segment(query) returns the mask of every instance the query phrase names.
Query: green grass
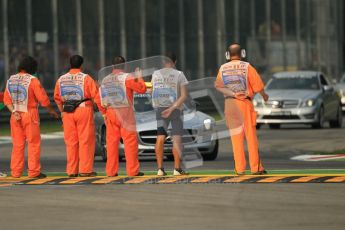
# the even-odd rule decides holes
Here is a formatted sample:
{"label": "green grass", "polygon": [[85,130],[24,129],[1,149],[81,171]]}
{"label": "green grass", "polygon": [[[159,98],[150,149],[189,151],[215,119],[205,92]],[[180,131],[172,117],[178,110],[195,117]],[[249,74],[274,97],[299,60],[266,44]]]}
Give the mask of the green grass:
{"label": "green grass", "polygon": [[[57,121],[42,121],[40,125],[40,129],[42,134],[50,133],[54,132],[58,132],[63,131],[61,123]],[[5,124],[0,124],[0,136],[10,136],[10,127],[9,123]]]}
{"label": "green grass", "polygon": [[341,154],[345,154],[345,149],[340,149],[336,150],[327,152],[329,151],[318,151],[313,154],[317,155],[330,155]]}
{"label": "green grass", "polygon": [[342,159],[334,159],[324,160],[326,161],[339,162],[345,162],[345,158],[340,158]]}

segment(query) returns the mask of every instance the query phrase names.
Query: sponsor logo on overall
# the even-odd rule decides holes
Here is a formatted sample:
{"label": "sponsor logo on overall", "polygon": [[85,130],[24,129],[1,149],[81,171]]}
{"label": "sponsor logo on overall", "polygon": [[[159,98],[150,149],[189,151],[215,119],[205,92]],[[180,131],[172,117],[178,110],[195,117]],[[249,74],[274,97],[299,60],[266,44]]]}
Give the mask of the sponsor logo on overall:
{"label": "sponsor logo on overall", "polygon": [[27,112],[28,98],[28,90],[30,82],[31,82],[32,76],[27,74],[28,75],[15,75],[10,78],[8,82],[8,90],[10,94],[12,101],[13,104],[16,111]]}
{"label": "sponsor logo on overall", "polygon": [[66,75],[61,78],[60,81],[60,87],[61,95],[64,101],[71,100],[83,100],[84,96],[84,79],[85,75],[83,74],[72,75],[70,74],[71,75]]}
{"label": "sponsor logo on overall", "polygon": [[126,74],[116,75],[112,74],[108,76],[102,81],[101,90],[101,95],[102,105],[109,107],[117,108],[120,107],[127,107],[130,105],[129,104],[126,93],[126,88],[125,81],[127,76]]}

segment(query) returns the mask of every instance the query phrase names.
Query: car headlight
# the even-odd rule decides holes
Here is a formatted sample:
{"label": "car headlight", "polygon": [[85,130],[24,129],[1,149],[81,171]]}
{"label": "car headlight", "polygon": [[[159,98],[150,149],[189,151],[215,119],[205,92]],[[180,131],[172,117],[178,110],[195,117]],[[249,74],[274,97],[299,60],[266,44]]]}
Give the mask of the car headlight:
{"label": "car headlight", "polygon": [[205,130],[210,130],[212,127],[212,120],[210,119],[205,119],[203,123],[204,123]]}
{"label": "car headlight", "polygon": [[254,107],[258,107],[262,106],[262,102],[258,100],[254,99],[253,102]]}
{"label": "car headlight", "polygon": [[340,96],[340,97],[344,97],[345,95],[345,94],[344,90],[341,90],[341,88],[338,92]]}
{"label": "car headlight", "polygon": [[309,99],[305,101],[302,106],[305,107],[312,107],[316,104],[316,100],[314,99]]}

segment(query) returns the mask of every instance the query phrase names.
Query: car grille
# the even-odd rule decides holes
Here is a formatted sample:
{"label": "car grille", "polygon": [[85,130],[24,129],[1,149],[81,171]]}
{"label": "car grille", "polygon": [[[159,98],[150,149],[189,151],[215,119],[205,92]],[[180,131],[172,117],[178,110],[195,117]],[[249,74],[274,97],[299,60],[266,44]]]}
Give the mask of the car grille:
{"label": "car grille", "polygon": [[[157,133],[157,131],[155,130],[151,130],[147,131],[143,131],[139,132],[139,137],[142,143],[152,145],[156,143]],[[182,135],[182,140],[183,144],[186,144],[195,142],[197,135],[197,130],[189,129],[184,129],[185,133],[186,134]],[[170,135],[166,138],[165,144],[170,145],[172,145],[172,136],[171,138]],[[168,135],[170,132],[171,131],[168,131]]]}
{"label": "car grille", "polygon": [[299,116],[295,115],[266,115],[262,117],[264,118],[262,119],[270,119],[285,120],[296,120],[300,119]]}
{"label": "car grille", "polygon": [[265,103],[266,107],[273,108],[286,108],[284,109],[292,108],[296,108],[298,106],[299,102],[298,100],[286,100],[280,101],[276,100],[272,100],[270,101],[269,101]]}
{"label": "car grille", "polygon": [[315,114],[307,114],[303,116],[307,119],[311,119],[315,118]]}

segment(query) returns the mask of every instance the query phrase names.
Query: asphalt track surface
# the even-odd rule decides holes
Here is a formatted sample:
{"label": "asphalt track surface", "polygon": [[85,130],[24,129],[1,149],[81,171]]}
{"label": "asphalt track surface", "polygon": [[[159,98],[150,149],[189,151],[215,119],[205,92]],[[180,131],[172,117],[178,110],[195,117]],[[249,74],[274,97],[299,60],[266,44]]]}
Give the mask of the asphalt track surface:
{"label": "asphalt track surface", "polygon": [[[345,183],[306,183],[302,182],[288,183],[213,183],[209,182],[205,183],[184,183],[170,184],[166,183],[146,184],[104,184],[96,186],[80,183],[60,185],[12,185],[0,186],[0,229],[143,229],[290,229],[343,229],[345,225]],[[315,130],[302,126],[284,127],[280,130],[270,130],[265,127],[258,132],[262,160],[269,171],[294,169],[301,173],[305,169],[323,169],[326,174],[311,178],[307,175],[300,175],[297,179],[310,181],[318,178],[329,179],[327,171],[336,173],[336,169],[344,169],[345,161],[307,162],[290,160],[292,156],[320,151],[331,151],[337,149],[345,149],[345,129],[331,129]],[[51,174],[64,171],[65,165],[65,152],[63,140],[45,140],[42,144],[42,159],[43,171]],[[228,140],[221,140],[219,156],[216,161],[204,162],[204,166],[188,171],[192,172],[224,170],[229,174],[233,168],[231,145]],[[2,144],[0,148],[0,170],[8,171],[9,167],[11,144]],[[156,166],[154,158],[141,160],[142,170],[155,170]],[[95,169],[99,172],[104,172],[104,162],[96,158]],[[265,179],[290,176],[276,174]],[[166,162],[166,169],[172,169],[172,162]],[[125,169],[122,161],[121,172]],[[217,175],[222,177],[231,175]],[[250,176],[243,177],[250,180]]]}
{"label": "asphalt track surface", "polygon": [[[320,130],[311,128],[307,126],[283,126],[283,128],[278,130],[272,130],[264,126],[258,132],[260,148],[260,155],[264,165],[267,170],[307,169],[345,169],[345,162],[328,161],[316,162],[308,162],[291,160],[290,158],[299,155],[313,153],[317,151],[333,151],[339,149],[345,149],[345,127],[338,129],[325,128]],[[64,141],[61,139],[42,140],[42,152],[41,156],[42,162],[42,171],[47,173],[56,172],[65,172],[66,158]],[[199,170],[233,170],[232,148],[230,140],[224,139],[220,143],[218,158],[214,161],[204,161],[203,166],[191,169],[188,171]],[[9,172],[11,144],[2,144],[0,147],[0,171],[5,171]],[[141,159],[141,170],[146,171],[156,170],[156,166],[155,157]],[[100,172],[104,172],[105,164],[100,157],[95,157],[95,171]],[[165,170],[173,170],[173,162],[165,161]],[[125,172],[125,162],[120,162],[120,172]]]}
{"label": "asphalt track surface", "polygon": [[345,189],[344,184],[217,184],[210,185],[197,184],[181,184],[177,185],[129,185],[115,186],[111,185],[99,186],[27,186],[5,187],[0,190],[1,213],[0,217],[1,229],[82,229],[86,230],[103,229],[173,229],[233,229],[237,230],[246,229],[312,229],[342,230],[345,225],[344,213],[345,203]]}

